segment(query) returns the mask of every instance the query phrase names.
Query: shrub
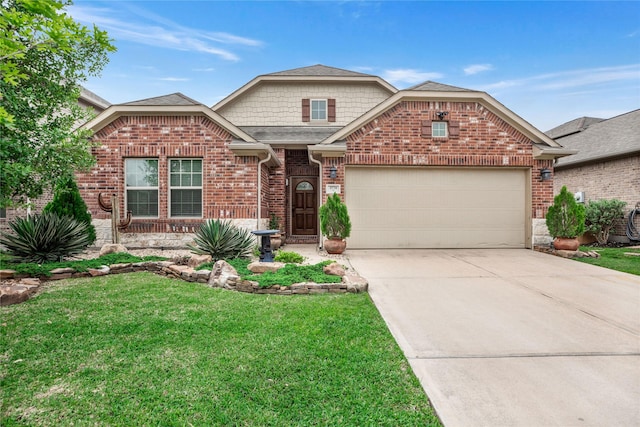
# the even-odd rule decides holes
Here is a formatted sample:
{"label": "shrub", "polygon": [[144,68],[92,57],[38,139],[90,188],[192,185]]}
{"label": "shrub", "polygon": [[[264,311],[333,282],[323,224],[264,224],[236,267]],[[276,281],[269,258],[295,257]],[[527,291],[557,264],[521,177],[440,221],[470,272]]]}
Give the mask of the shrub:
{"label": "shrub", "polygon": [[0,237],[0,243],[6,247],[9,254],[24,262],[42,263],[54,261],[60,261],[65,257],[82,252],[90,243],[87,223],[80,222],[69,216],[60,216],[53,212],[44,212],[40,215],[34,215],[24,218],[18,218],[9,224],[14,234],[8,234]]}
{"label": "shrub", "polygon": [[249,257],[253,250],[255,243],[255,237],[247,230],[233,225],[230,221],[212,220],[208,220],[196,230],[195,245],[188,245],[192,252],[198,254],[207,254],[211,255],[214,261],[227,258],[238,258]]}
{"label": "shrub", "polygon": [[563,238],[574,238],[583,233],[585,226],[585,210],[584,206],[576,202],[574,195],[567,190],[566,186],[563,186],[560,193],[554,199],[554,203],[549,209],[546,216],[546,224],[550,233],[554,238],[558,237]]}
{"label": "shrub", "polygon": [[44,207],[43,212],[53,212],[61,216],[69,216],[79,221],[87,224],[87,230],[90,240],[89,245],[95,242],[96,238],[95,228],[91,223],[91,216],[85,203],[81,196],[77,186],[72,176],[62,180],[55,190],[53,200]]}
{"label": "shrub", "polygon": [[304,260],[304,256],[301,255],[295,252],[278,251],[274,259],[277,262],[301,264]]}
{"label": "shrub", "polygon": [[323,235],[330,239],[343,239],[349,237],[351,229],[351,224],[346,205],[341,200],[336,192],[328,197],[326,203],[321,206],[319,212],[321,224],[321,228]]}
{"label": "shrub", "polygon": [[601,200],[589,201],[586,207],[586,230],[594,235],[598,243],[603,245],[607,243],[609,238],[611,228],[614,226],[616,219],[624,218],[624,208],[627,203],[616,199],[607,200]]}

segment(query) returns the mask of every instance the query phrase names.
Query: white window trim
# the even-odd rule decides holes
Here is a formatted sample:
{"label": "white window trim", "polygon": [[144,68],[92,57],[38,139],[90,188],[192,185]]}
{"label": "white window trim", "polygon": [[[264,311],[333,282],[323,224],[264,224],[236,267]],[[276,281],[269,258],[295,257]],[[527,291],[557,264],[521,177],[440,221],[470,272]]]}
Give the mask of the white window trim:
{"label": "white window trim", "polygon": [[[310,121],[315,122],[327,122],[328,120],[328,99],[324,98],[314,98],[310,99],[309,109],[309,113]],[[324,114],[325,118],[323,119],[314,119],[313,117],[313,113],[314,111],[313,106],[314,102],[324,102]]]}
{"label": "white window trim", "polygon": [[[167,178],[168,182],[168,193],[167,197],[168,207],[168,217],[174,219],[199,219],[203,218],[204,212],[204,158],[179,158],[169,158],[167,166],[168,168]],[[201,186],[171,186],[171,161],[175,160],[201,160]],[[180,190],[188,190],[199,189],[201,192],[201,216],[173,216],[172,211],[171,194],[173,189]]]}
{"label": "white window trim", "polygon": [[[447,138],[449,135],[448,121],[432,121],[432,125],[431,127],[432,131],[432,135],[430,135],[434,138]],[[444,124],[444,135],[435,135],[434,133],[436,129],[436,124]]]}
{"label": "white window trim", "polygon": [[132,215],[133,218],[152,219],[158,219],[160,216],[160,205],[159,182],[159,176],[158,177],[158,185],[154,187],[150,186],[140,187],[127,187],[127,170],[126,165],[127,161],[132,160],[154,160],[158,162],[158,176],[159,174],[160,164],[160,158],[136,158],[132,157],[130,158],[125,158],[125,165],[124,194],[124,205],[126,210],[128,210],[128,190],[156,190],[158,194],[158,204],[157,208],[158,214],[154,216],[155,215],[146,215],[142,216],[138,215]]}

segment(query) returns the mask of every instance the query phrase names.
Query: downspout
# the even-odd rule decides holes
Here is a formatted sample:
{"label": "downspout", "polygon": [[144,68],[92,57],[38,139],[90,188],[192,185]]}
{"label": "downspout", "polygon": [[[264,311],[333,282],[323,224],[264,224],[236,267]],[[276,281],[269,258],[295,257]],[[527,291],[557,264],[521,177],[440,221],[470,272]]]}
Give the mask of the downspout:
{"label": "downspout", "polygon": [[261,169],[262,165],[267,162],[271,160],[272,157],[271,152],[268,152],[268,156],[264,159],[258,162],[257,169],[258,176],[257,203],[257,221],[256,230],[260,230],[261,212],[261,192],[262,188]]}
{"label": "downspout", "polygon": [[318,217],[318,248],[321,249],[323,248],[323,244],[322,233],[320,226],[319,216],[320,208],[322,205],[322,201],[323,197],[322,193],[323,183],[323,179],[322,162],[313,158],[311,151],[308,151],[308,156],[310,161],[318,165],[319,167],[319,180],[318,203],[318,209],[317,213]]}

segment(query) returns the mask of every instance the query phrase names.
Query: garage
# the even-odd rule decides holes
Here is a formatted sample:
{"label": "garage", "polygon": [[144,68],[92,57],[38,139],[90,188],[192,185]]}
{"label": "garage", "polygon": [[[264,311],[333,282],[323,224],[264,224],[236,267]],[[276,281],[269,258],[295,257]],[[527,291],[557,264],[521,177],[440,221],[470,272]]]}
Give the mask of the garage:
{"label": "garage", "polygon": [[345,186],[346,201],[352,223],[352,232],[347,244],[349,248],[521,248],[526,247],[527,211],[527,184],[528,171],[523,169],[485,168],[357,167],[346,167]]}

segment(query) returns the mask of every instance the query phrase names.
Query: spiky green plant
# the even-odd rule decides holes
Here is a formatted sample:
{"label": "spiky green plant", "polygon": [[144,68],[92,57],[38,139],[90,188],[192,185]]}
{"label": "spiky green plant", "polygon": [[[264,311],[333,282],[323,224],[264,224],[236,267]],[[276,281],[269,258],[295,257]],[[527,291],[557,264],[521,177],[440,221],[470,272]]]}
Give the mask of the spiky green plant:
{"label": "spiky green plant", "polygon": [[582,234],[585,228],[585,207],[577,203],[573,194],[569,192],[565,186],[563,186],[560,193],[554,198],[554,204],[549,207],[546,217],[546,224],[552,237],[569,238],[574,238]]}
{"label": "spiky green plant", "polygon": [[213,220],[210,219],[201,225],[197,231],[194,239],[195,245],[189,244],[188,246],[193,253],[200,254],[210,254],[214,260],[230,258],[245,258],[250,256],[257,240],[247,229],[236,227],[231,221]]}
{"label": "spiky green plant", "polygon": [[351,224],[346,205],[341,200],[336,192],[328,197],[326,203],[321,206],[319,212],[320,216],[321,228],[323,235],[330,239],[334,238],[343,239],[349,237],[351,229]]}
{"label": "spiky green plant", "polygon": [[45,212],[40,215],[34,215],[23,218],[18,218],[8,224],[13,232],[0,237],[0,244],[5,246],[9,254],[24,262],[42,263],[54,261],[60,261],[65,257],[82,252],[90,243],[90,239],[86,223],[78,221],[70,216],[61,216],[53,212]]}
{"label": "spiky green plant", "polygon": [[91,223],[91,216],[86,204],[82,198],[74,178],[71,176],[62,180],[56,187],[54,194],[53,200],[44,207],[43,212],[54,212],[61,216],[70,216],[79,221],[88,224],[87,230],[91,245],[96,239],[95,227]]}

